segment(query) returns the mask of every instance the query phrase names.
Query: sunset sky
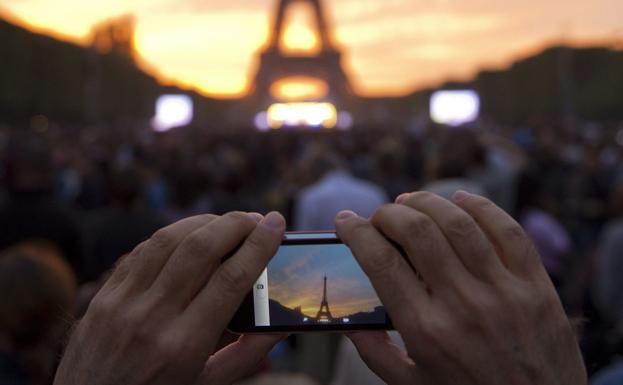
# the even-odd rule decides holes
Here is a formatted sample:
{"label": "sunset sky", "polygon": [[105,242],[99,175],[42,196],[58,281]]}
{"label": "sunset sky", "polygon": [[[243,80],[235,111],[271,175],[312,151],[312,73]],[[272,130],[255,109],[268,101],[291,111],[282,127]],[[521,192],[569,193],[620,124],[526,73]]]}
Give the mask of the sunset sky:
{"label": "sunset sky", "polygon": [[[335,39],[346,53],[345,62],[357,92],[367,95],[397,95],[450,78],[467,78],[483,67],[500,67],[549,43],[563,41],[584,44],[597,41],[610,44],[623,40],[623,1],[615,0],[460,0],[324,0],[325,5],[335,30]],[[254,55],[266,41],[270,24],[269,19],[278,0],[0,0],[0,8],[34,28],[50,31],[84,43],[92,25],[106,18],[132,12],[137,18],[136,44],[141,56],[163,76],[212,94],[224,96],[238,96],[246,90],[253,67]]]}
{"label": "sunset sky", "polygon": [[303,313],[314,318],[321,304],[323,290],[323,278],[327,274],[327,293],[329,308],[333,317],[339,317],[364,311],[369,312],[381,304],[370,282],[346,246],[330,244],[321,248],[317,247],[311,248],[301,245],[281,247],[268,266],[268,292],[270,298],[291,309],[300,306]]}

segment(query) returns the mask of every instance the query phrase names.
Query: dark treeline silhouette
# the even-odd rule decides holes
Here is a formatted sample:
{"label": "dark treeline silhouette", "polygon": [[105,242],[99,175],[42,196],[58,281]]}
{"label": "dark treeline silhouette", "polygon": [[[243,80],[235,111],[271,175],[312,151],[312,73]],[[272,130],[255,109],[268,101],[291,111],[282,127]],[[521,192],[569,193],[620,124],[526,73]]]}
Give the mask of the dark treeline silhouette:
{"label": "dark treeline silhouette", "polygon": [[[272,325],[279,325],[292,326],[310,324],[317,324],[317,319],[312,316],[303,314],[299,308],[291,309],[283,305],[277,301],[271,299],[269,302],[270,320]],[[364,311],[338,317],[333,317],[327,324],[344,324],[343,319],[348,318],[350,324],[377,324],[386,322],[386,315],[384,307],[380,306],[368,312]],[[307,317],[307,322],[302,319]]]}
{"label": "dark treeline silhouette", "polygon": [[[185,93],[193,97],[198,119],[206,121],[215,119],[222,120],[223,104],[228,105],[227,101],[220,101],[201,96],[195,92],[159,84],[155,77],[142,70],[137,64],[137,55],[112,49],[104,51],[94,43],[89,46],[82,46],[30,31],[4,20],[0,17],[0,84],[0,115],[4,121],[20,124],[29,121],[33,116],[42,115],[54,121],[69,124],[143,124],[153,118],[155,100],[163,93]],[[113,25],[126,19],[109,21]]]}

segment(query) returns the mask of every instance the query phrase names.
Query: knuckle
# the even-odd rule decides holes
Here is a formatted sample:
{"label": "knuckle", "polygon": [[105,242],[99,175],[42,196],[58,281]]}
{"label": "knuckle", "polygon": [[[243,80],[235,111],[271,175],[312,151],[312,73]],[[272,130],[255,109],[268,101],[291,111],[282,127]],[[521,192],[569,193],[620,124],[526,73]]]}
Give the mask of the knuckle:
{"label": "knuckle", "polygon": [[114,266],[112,273],[115,277],[121,278],[128,274],[131,269],[131,267],[135,261],[138,256],[134,250],[132,253],[121,256]]}
{"label": "knuckle", "polygon": [[115,301],[107,296],[100,295],[96,295],[92,300],[89,305],[88,309],[87,314],[89,318],[98,320],[108,318],[114,315],[115,311],[118,307],[116,301]]}
{"label": "knuckle", "polygon": [[479,330],[487,326],[487,321],[499,313],[500,307],[498,301],[495,296],[488,293],[475,287],[472,287],[457,291],[458,302],[455,308],[455,313],[459,318],[464,328],[468,330]]}
{"label": "knuckle", "polygon": [[435,223],[428,216],[421,214],[416,214],[410,216],[406,221],[404,226],[406,234],[404,235],[408,238],[410,238],[414,235],[426,235],[430,233]]}
{"label": "knuckle", "polygon": [[238,211],[235,211],[225,214],[225,217],[229,219],[239,223],[240,226],[245,226],[242,228],[250,228],[255,227],[256,223],[250,216],[243,212]]}
{"label": "knuckle", "polygon": [[433,319],[426,320],[420,323],[418,330],[421,341],[435,350],[439,350],[444,348],[449,339],[450,330],[443,321],[437,318],[431,318]]}
{"label": "knuckle", "polygon": [[150,239],[149,242],[153,244],[154,248],[159,249],[166,248],[170,247],[170,245],[175,243],[176,238],[170,227],[165,227],[155,232]]}
{"label": "knuckle", "polygon": [[504,239],[517,240],[522,240],[527,238],[521,226],[514,221],[510,223],[505,225],[501,228],[501,232]]}
{"label": "knuckle", "polygon": [[470,217],[466,215],[458,214],[449,219],[446,226],[446,230],[449,236],[456,237],[471,237],[477,230],[477,226],[474,220]]}
{"label": "knuckle", "polygon": [[122,330],[126,330],[130,331],[135,334],[145,329],[144,323],[145,317],[134,309],[129,311],[121,312],[117,312],[114,320],[119,326],[123,328]]}
{"label": "knuckle", "polygon": [[252,253],[262,254],[268,252],[269,247],[269,243],[261,235],[256,232],[254,232],[246,239],[245,243]]}
{"label": "knuckle", "polygon": [[383,246],[374,250],[366,264],[368,276],[381,276],[387,274],[391,274],[399,268],[399,263],[400,261],[396,255],[396,251],[390,246]]}
{"label": "knuckle", "polygon": [[348,225],[348,229],[351,233],[360,235],[365,234],[371,230],[372,226],[367,220],[366,220],[362,218],[356,218],[349,221]]}
{"label": "knuckle", "polygon": [[154,341],[157,337],[157,332],[156,328],[150,326],[145,324],[140,324],[132,331],[133,341],[139,345],[149,345],[154,343]]}
{"label": "knuckle", "polygon": [[144,248],[147,243],[147,241],[142,241],[144,242],[139,243],[131,252],[122,258],[119,262],[123,261],[124,260],[128,258],[126,257],[134,257],[140,255],[140,254]]}
{"label": "knuckle", "polygon": [[474,207],[479,210],[488,210],[494,207],[496,207],[495,205],[492,201],[485,197],[476,195],[472,195],[472,198],[470,199],[473,203]]}
{"label": "knuckle", "polygon": [[192,348],[188,342],[176,333],[165,333],[160,336],[152,340],[155,346],[156,353],[159,358],[161,364],[169,364],[172,362],[183,362],[185,357],[192,353]]}
{"label": "knuckle", "polygon": [[536,299],[532,298],[531,299],[525,298],[523,302],[528,306],[530,300],[534,301],[534,305],[535,309],[538,314],[547,314],[560,306],[560,301],[555,293],[546,292],[539,294],[535,295]]}
{"label": "knuckle", "polygon": [[412,199],[421,201],[430,199],[436,197],[437,197],[437,195],[431,192],[427,191],[416,191],[418,192],[414,192],[411,196]]}
{"label": "knuckle", "polygon": [[381,206],[375,210],[373,214],[370,218],[370,221],[375,224],[382,224],[394,215],[391,213],[396,209],[397,205],[389,203],[386,203]]}
{"label": "knuckle", "polygon": [[225,292],[235,292],[244,290],[248,286],[250,286],[254,278],[249,270],[243,264],[233,259],[222,265],[219,275],[221,287]]}
{"label": "knuckle", "polygon": [[194,232],[187,237],[183,242],[183,247],[186,252],[191,256],[200,256],[211,255],[214,248],[213,240],[209,233],[199,232]]}

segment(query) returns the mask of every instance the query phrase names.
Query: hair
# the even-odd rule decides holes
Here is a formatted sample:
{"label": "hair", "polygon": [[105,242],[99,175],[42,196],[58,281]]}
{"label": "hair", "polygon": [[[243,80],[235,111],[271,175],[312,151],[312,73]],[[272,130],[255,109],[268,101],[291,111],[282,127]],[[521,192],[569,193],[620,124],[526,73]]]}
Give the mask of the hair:
{"label": "hair", "polygon": [[8,155],[8,162],[11,168],[11,176],[8,181],[9,190],[52,190],[54,181],[53,178],[52,155],[48,144],[43,138],[25,133],[18,133],[11,138],[7,151]]}
{"label": "hair", "polygon": [[8,343],[10,351],[15,357],[24,372],[28,374],[33,383],[44,383],[49,381],[61,341],[69,325],[66,321],[73,309],[76,291],[76,285],[73,273],[56,248],[49,243],[36,241],[18,245],[0,253],[0,317],[0,333]]}
{"label": "hair", "polygon": [[334,149],[328,146],[314,143],[306,149],[299,163],[302,170],[309,179],[310,182],[316,181],[328,173],[335,170],[342,169],[347,169],[347,163],[344,158],[337,153]]}
{"label": "hair", "polygon": [[112,172],[110,176],[110,187],[113,200],[122,206],[127,207],[131,207],[139,200],[141,193],[141,187],[140,175],[133,169],[126,169]]}
{"label": "hair", "polygon": [[453,178],[459,178],[466,177],[473,168],[482,166],[485,162],[486,153],[483,147],[479,142],[475,134],[470,131],[459,131],[450,133],[442,142],[439,148],[435,166],[434,175],[436,179]]}

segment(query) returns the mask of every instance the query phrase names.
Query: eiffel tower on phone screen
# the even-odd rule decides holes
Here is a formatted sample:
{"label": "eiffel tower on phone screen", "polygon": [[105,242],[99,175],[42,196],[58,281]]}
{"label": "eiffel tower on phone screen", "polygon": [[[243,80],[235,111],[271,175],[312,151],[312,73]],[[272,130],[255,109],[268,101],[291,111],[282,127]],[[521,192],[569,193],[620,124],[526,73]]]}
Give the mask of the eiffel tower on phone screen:
{"label": "eiffel tower on phone screen", "polygon": [[316,318],[318,323],[328,323],[332,322],[333,318],[330,312],[327,297],[327,278],[325,274],[324,281],[323,296],[318,313],[317,312]]}

